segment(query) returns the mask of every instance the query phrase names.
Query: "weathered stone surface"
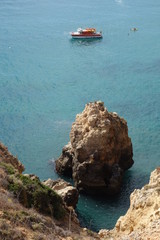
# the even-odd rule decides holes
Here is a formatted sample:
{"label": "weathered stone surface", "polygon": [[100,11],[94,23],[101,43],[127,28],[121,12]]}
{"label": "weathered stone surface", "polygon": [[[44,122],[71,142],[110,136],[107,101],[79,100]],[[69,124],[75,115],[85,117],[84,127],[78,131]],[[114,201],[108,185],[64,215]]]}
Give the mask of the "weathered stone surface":
{"label": "weathered stone surface", "polygon": [[0,142],[0,162],[5,162],[3,163],[12,164],[10,165],[14,166],[14,168],[18,170],[19,173],[22,173],[24,170],[25,169],[23,165],[17,158],[18,157],[15,157],[9,152],[7,147],[5,146]]}
{"label": "weathered stone surface", "polygon": [[40,181],[39,177],[33,174],[23,174],[23,176],[25,176],[31,179],[31,180],[35,180]]}
{"label": "weathered stone surface", "polygon": [[96,102],[87,104],[83,112],[77,115],[75,121],[72,125],[70,136],[70,143],[63,148],[62,154],[59,159],[56,160],[56,170],[61,174],[67,174],[72,175],[75,185],[80,191],[84,191],[88,193],[101,193],[116,194],[120,189],[122,180],[123,172],[132,166],[133,162],[132,156],[133,156],[131,139],[128,136],[128,130],[127,123],[124,119],[119,117],[116,113],[109,113],[104,106],[104,102]]}
{"label": "weathered stone surface", "polygon": [[56,171],[60,173],[61,174],[68,175],[66,176],[72,177],[72,165],[73,155],[71,143],[70,142],[65,146],[63,147],[62,151],[62,155],[60,156],[59,161],[56,161]]}
{"label": "weathered stone surface", "polygon": [[43,184],[49,187],[55,191],[58,195],[60,195],[63,200],[66,204],[68,206],[73,206],[71,207],[75,208],[78,201],[79,194],[76,188],[71,185],[71,184],[67,182],[62,179],[55,180],[49,179],[45,181],[43,181]]}
{"label": "weathered stone surface", "polygon": [[142,189],[135,189],[133,193],[131,194],[130,199],[130,207],[127,212],[125,216],[120,217],[117,222],[114,229],[109,231],[104,230],[99,232],[101,239],[124,239],[132,240],[133,239],[150,239],[159,240],[160,232],[160,167],[151,173],[149,184],[145,185]]}

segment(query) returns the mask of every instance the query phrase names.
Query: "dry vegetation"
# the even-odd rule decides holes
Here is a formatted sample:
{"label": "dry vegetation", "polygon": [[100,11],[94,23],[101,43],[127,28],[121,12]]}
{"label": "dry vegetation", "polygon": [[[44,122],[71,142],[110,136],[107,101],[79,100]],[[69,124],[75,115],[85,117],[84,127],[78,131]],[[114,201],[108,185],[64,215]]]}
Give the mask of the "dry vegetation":
{"label": "dry vegetation", "polygon": [[52,190],[41,183],[38,177],[33,178],[33,179],[28,176],[23,175],[22,172],[24,169],[23,165],[18,160],[18,159],[11,155],[6,147],[0,143],[0,239],[3,240],[69,240],[77,240],[82,239],[89,240],[98,239],[97,234],[83,230],[72,218],[72,223],[69,223],[69,211],[64,204],[59,196]]}

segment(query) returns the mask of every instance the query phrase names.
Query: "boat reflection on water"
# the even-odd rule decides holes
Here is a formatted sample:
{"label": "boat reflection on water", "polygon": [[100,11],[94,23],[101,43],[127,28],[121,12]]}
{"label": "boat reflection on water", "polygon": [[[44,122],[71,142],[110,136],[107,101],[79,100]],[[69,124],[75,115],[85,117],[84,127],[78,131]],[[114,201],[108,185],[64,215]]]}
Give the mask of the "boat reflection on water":
{"label": "boat reflection on water", "polygon": [[73,45],[78,46],[87,46],[94,45],[102,41],[102,38],[98,38],[86,39],[75,39],[71,38],[70,41]]}

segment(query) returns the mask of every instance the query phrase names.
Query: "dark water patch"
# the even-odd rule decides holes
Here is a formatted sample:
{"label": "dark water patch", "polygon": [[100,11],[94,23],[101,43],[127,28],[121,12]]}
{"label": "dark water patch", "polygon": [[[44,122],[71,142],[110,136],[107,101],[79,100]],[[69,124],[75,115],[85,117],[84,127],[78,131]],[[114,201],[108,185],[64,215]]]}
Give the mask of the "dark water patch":
{"label": "dark water patch", "polygon": [[130,195],[134,190],[135,189],[140,188],[145,185],[148,181],[148,176],[146,173],[135,171],[129,170],[131,171],[127,171],[124,177],[123,181],[123,185],[120,193],[114,196],[103,196],[97,195],[91,196],[84,194],[80,194],[79,203],[78,202],[77,212],[81,225],[95,231],[99,231],[101,228],[112,229],[120,216],[125,214],[129,207],[130,203]]}
{"label": "dark water patch", "polygon": [[130,70],[138,74],[142,74],[145,73],[150,74],[148,73],[152,74],[154,72],[155,74],[159,74],[160,72],[160,59],[158,58],[156,59],[151,60],[153,61],[147,62],[136,62],[132,63],[132,66],[130,66]]}

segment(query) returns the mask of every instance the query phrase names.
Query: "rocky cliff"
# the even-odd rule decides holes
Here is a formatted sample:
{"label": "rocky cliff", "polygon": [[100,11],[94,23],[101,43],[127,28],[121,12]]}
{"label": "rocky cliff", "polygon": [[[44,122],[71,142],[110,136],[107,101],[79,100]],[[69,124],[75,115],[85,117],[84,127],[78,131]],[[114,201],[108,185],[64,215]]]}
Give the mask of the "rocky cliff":
{"label": "rocky cliff", "polygon": [[[51,194],[51,190],[48,186],[46,189],[35,175],[24,175],[21,173],[24,168],[17,158],[12,155],[5,146],[0,143],[0,239],[7,240],[77,240],[99,240],[159,240],[160,232],[160,168],[155,169],[151,174],[149,184],[145,185],[141,190],[137,189],[131,194],[130,201],[130,207],[125,216],[119,218],[113,230],[101,230],[98,235],[95,233],[87,229],[82,229],[72,218],[72,209],[68,211],[64,206],[61,199],[57,196],[53,199],[56,193]],[[29,207],[30,201],[33,201],[32,209]],[[61,220],[56,220],[57,216],[63,216]],[[49,180],[47,184],[52,184],[52,181]],[[28,194],[30,194],[30,198],[27,199]],[[37,194],[41,198],[36,198]],[[54,209],[57,211],[55,216]],[[33,200],[37,201],[35,204]],[[35,191],[38,192],[34,195]]]}
{"label": "rocky cliff", "polygon": [[7,147],[5,146],[0,142],[0,160],[1,164],[3,162],[7,164],[11,164],[19,173],[22,173],[25,169],[23,165],[17,158],[17,157],[14,156],[9,152]]}
{"label": "rocky cliff", "polygon": [[137,189],[131,194],[130,199],[130,207],[127,212],[125,216],[120,217],[117,222],[114,229],[110,231],[105,230],[101,230],[99,233],[101,239],[113,239],[120,240],[118,239],[131,240],[137,239],[142,240],[160,240],[160,168],[156,168],[151,174],[149,184],[145,185],[142,189]]}
{"label": "rocky cliff", "polygon": [[[12,155],[4,145],[0,143],[0,239],[5,240],[65,240],[84,239],[88,240],[95,239],[99,239],[96,233],[85,231],[80,227],[72,207],[65,206],[67,205],[63,200],[67,200],[68,205],[70,206],[72,190],[78,199],[77,190],[70,186],[66,189],[68,184],[63,181],[58,182],[51,181],[56,186],[57,182],[59,186],[61,185],[61,192],[65,199],[59,195],[52,189],[41,182],[37,176],[30,174],[22,174],[24,167],[17,158]],[[62,191],[62,182],[65,187],[65,191]],[[75,207],[76,202],[74,202]]]}
{"label": "rocky cliff", "polygon": [[97,102],[86,104],[84,111],[76,116],[76,119],[72,126],[70,134],[70,142],[63,148],[61,157],[56,160],[56,170],[61,174],[65,174],[72,176],[76,187],[81,191],[94,194],[100,193],[115,194],[120,190],[122,179],[124,171],[131,167],[133,163],[132,143],[128,135],[128,131],[127,122],[116,113],[109,113],[104,106],[104,102]]}

